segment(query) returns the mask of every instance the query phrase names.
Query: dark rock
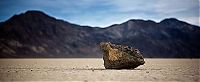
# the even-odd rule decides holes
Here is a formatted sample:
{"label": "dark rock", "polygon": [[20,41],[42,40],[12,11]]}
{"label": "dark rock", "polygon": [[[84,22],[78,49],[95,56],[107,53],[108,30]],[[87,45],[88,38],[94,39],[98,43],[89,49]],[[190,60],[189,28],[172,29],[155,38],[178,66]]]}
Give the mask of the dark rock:
{"label": "dark rock", "polygon": [[158,58],[200,58],[200,27],[198,26],[192,25],[174,18],[165,19],[160,22],[156,22],[149,20],[141,20],[133,19],[126,22],[120,24],[116,24],[103,28],[87,26],[82,26],[65,21],[57,19],[46,14],[40,11],[27,11],[27,12],[20,14],[15,15],[9,19],[5,21],[0,22],[0,58],[60,58],[81,57],[90,58],[101,57],[101,52],[99,48],[99,42],[110,42],[120,44],[128,45],[132,47],[135,47],[142,51],[143,57]]}
{"label": "dark rock", "polygon": [[142,55],[139,51],[138,49],[135,49],[131,47],[119,45],[112,44],[109,42],[101,42],[100,45],[101,50],[103,51],[103,55],[104,65],[106,69],[129,69],[138,67],[139,65],[143,65],[145,62]]}

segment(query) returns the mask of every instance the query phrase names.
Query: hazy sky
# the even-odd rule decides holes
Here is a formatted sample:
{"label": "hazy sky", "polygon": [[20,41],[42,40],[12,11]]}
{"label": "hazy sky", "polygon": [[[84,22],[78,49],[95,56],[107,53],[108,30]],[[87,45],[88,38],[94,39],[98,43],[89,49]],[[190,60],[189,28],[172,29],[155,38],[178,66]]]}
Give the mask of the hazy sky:
{"label": "hazy sky", "polygon": [[40,10],[56,18],[65,20],[66,21],[82,25],[97,26],[102,26],[100,27],[108,26],[115,23],[121,23],[126,21],[130,19],[138,19],[153,20],[157,22],[158,22],[165,18],[171,18],[171,17],[188,22],[192,24],[199,25],[199,10],[200,12],[199,0],[0,0],[0,21],[4,21],[11,17],[12,15],[22,13],[28,10]]}

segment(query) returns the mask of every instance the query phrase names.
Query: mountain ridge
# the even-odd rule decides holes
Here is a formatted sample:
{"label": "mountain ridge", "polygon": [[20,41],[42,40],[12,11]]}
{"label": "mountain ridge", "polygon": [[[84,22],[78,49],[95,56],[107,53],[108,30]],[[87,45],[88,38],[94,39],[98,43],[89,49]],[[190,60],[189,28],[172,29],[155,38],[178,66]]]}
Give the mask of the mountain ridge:
{"label": "mountain ridge", "polygon": [[83,26],[64,21],[64,20],[57,19],[46,14],[41,11],[28,11],[19,15],[15,15],[6,21],[0,24],[0,55],[1,58],[34,58],[43,58],[43,57],[47,58],[56,57],[60,58],[65,57],[102,57],[101,53],[98,46],[100,42],[104,41],[131,46],[137,48],[139,48],[144,55],[144,57],[164,57],[168,58],[169,57],[174,58],[172,57],[179,58],[199,58],[200,50],[199,52],[200,46],[200,40],[199,38],[200,34],[200,30],[199,26],[192,25],[174,18],[168,18],[163,20],[159,22],[151,21],[153,20],[131,19],[120,24],[115,24],[104,28],[98,27]]}

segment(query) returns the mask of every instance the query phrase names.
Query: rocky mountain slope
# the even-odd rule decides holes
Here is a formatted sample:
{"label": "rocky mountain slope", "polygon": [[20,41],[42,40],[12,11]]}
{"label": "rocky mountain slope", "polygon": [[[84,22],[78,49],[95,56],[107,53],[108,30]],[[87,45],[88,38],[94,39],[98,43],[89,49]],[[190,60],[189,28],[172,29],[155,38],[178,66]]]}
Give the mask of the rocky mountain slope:
{"label": "rocky mountain slope", "polygon": [[157,23],[153,21],[149,20],[145,20],[133,19],[120,24],[113,25],[103,28],[86,26],[82,26],[75,24],[70,23],[65,21],[53,18],[40,11],[28,11],[19,15],[15,15],[6,21],[0,23],[0,57],[3,58],[49,58],[54,57],[58,58],[69,57],[102,57],[102,53],[100,52],[99,45],[100,42],[104,41],[113,43],[126,45],[138,48],[144,55],[144,57],[161,57],[168,58],[168,57],[172,58],[176,57],[177,58],[199,58],[200,52],[200,27],[198,26],[192,25],[174,18],[169,18]]}

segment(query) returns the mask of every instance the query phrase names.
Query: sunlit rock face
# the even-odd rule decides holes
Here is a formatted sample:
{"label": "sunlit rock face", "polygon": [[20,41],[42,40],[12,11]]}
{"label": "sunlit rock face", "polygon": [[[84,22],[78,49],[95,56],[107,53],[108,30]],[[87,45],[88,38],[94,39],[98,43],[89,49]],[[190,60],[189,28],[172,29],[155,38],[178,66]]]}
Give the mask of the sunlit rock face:
{"label": "sunlit rock face", "polygon": [[144,64],[145,62],[142,55],[139,50],[131,47],[119,45],[112,44],[109,42],[101,42],[100,45],[100,49],[102,50],[103,54],[104,65],[106,69],[132,69]]}

